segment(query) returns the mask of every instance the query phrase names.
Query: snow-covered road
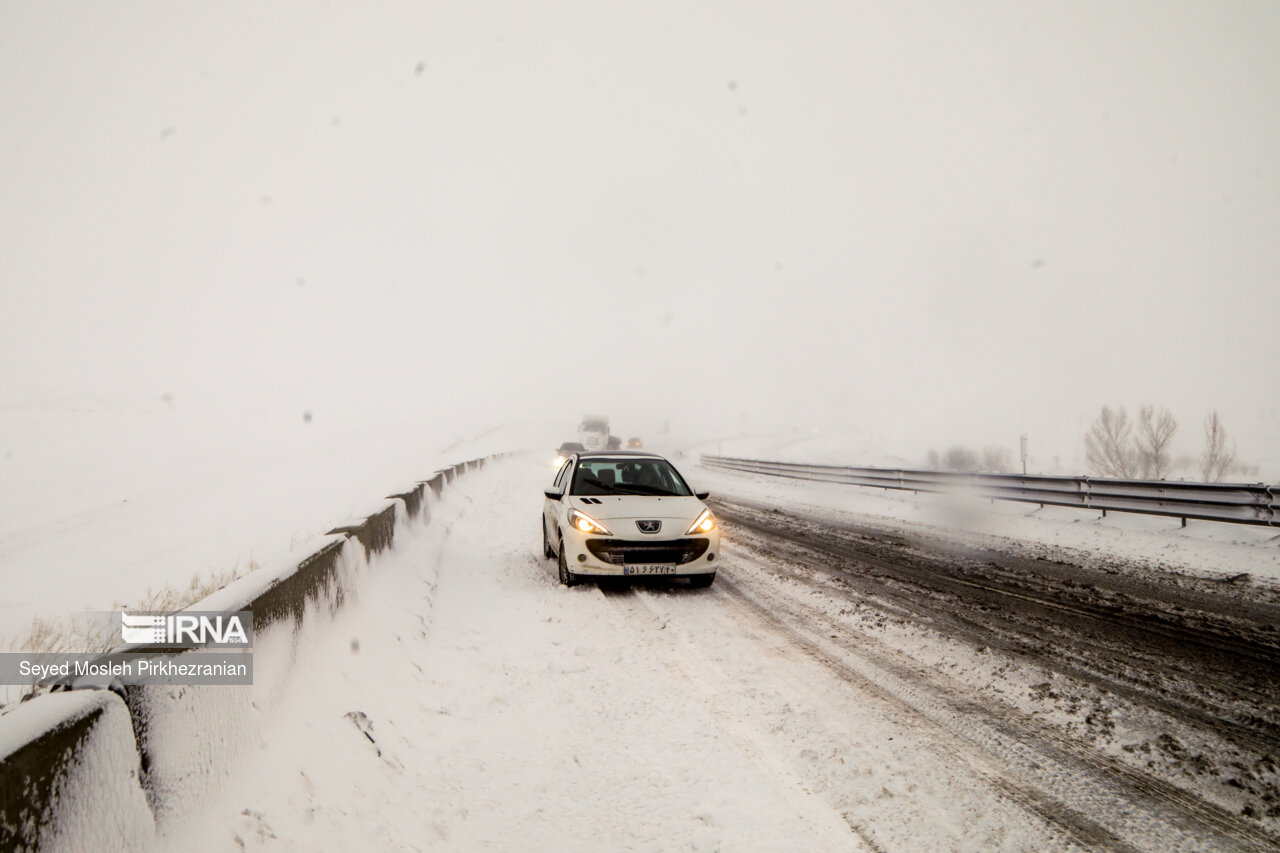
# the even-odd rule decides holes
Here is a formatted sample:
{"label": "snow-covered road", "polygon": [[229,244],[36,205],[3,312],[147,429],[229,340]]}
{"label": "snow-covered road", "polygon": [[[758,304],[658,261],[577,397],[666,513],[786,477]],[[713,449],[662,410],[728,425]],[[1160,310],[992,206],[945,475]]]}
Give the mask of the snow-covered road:
{"label": "snow-covered road", "polygon": [[992,649],[981,664],[914,627],[869,625],[847,598],[779,578],[776,564],[727,527],[726,561],[715,587],[563,588],[541,553],[536,524],[542,488],[551,473],[544,463],[516,460],[469,475],[448,491],[428,527],[410,531],[365,575],[357,601],[308,635],[286,691],[262,701],[230,781],[195,814],[180,815],[160,827],[172,849],[850,850],[1246,849],[1268,845],[1268,836],[1187,794],[1184,815],[1161,780],[1139,778],[1127,789],[1114,760],[1013,709],[1001,717],[990,686],[1027,689],[1017,680],[1027,676]]}

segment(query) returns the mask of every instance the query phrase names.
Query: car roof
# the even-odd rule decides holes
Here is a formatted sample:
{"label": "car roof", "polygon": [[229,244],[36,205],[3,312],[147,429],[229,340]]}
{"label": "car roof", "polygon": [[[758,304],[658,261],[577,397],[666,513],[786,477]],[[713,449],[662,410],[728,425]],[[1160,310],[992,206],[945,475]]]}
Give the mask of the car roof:
{"label": "car roof", "polygon": [[582,459],[628,457],[634,458],[638,457],[663,459],[664,457],[652,452],[620,450],[614,450],[612,451],[589,451],[576,454]]}

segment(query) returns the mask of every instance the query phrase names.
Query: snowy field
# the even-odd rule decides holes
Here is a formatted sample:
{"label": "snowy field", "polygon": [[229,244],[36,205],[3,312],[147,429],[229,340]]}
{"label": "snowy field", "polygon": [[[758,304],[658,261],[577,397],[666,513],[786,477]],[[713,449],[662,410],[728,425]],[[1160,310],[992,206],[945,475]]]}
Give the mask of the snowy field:
{"label": "snowy field", "polygon": [[136,605],[169,586],[183,593],[194,580],[202,582],[289,559],[332,528],[448,464],[527,444],[529,430],[514,438],[511,429],[477,429],[459,432],[430,420],[387,420],[373,425],[319,411],[308,422],[300,410],[289,417],[252,412],[191,411],[159,401],[114,398],[0,406],[0,575],[10,580],[0,601],[0,649],[20,640],[35,617],[58,622],[81,610],[110,610],[117,603]]}
{"label": "snowy field", "polygon": [[[534,454],[463,477],[433,509],[432,524],[399,537],[394,551],[377,559],[360,586],[358,600],[308,633],[287,689],[259,703],[230,780],[195,813],[175,815],[160,827],[165,848],[176,850],[446,850],[1063,850],[1113,846],[1130,849],[1210,849],[1233,836],[1197,835],[1165,799],[1129,801],[1073,766],[1010,744],[1000,722],[985,723],[971,710],[957,714],[931,692],[941,678],[994,707],[992,684],[1034,683],[1035,673],[1006,674],[1007,664],[917,631],[849,627],[853,647],[825,637],[845,616],[837,602],[814,606],[798,621],[778,622],[806,597],[783,589],[744,547],[730,543],[721,579],[711,589],[561,587],[540,551],[535,515],[550,467]],[[900,687],[888,670],[865,670],[877,655],[898,655],[899,666],[931,671],[927,680]],[[688,470],[698,484],[778,496],[769,487]],[[906,658],[881,645],[896,632],[907,646]]]}
{"label": "snowy field", "polygon": [[[944,424],[931,429],[927,441],[902,435],[874,433],[866,429],[798,427],[783,432],[741,435],[714,440],[688,443],[684,448],[689,453],[814,464],[914,469],[929,469],[927,447],[943,452],[959,439],[948,435]],[[1085,456],[1085,432],[1087,426],[1082,418],[1074,435],[1060,436],[1058,441],[1047,448],[1031,443],[1028,454],[1028,473],[1065,476],[1084,476],[1091,470]],[[1280,450],[1269,434],[1247,435],[1240,461],[1250,464],[1252,474],[1226,478],[1246,482],[1280,483]],[[1184,466],[1171,472],[1167,479],[1198,479],[1197,454],[1179,456]],[[1202,439],[1193,429],[1186,429],[1187,435],[1179,434],[1179,447],[1184,451],[1199,450],[1194,443]],[[996,442],[996,448],[1007,450],[1009,464],[1016,464],[1019,450],[1016,432],[1008,443]]]}

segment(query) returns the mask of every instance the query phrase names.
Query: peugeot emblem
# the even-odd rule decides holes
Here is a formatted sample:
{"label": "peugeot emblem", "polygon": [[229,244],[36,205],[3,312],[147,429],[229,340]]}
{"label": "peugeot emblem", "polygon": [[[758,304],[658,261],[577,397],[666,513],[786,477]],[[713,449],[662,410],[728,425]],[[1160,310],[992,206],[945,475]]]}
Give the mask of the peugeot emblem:
{"label": "peugeot emblem", "polygon": [[637,520],[636,524],[639,530],[644,533],[659,533],[661,526],[661,520]]}

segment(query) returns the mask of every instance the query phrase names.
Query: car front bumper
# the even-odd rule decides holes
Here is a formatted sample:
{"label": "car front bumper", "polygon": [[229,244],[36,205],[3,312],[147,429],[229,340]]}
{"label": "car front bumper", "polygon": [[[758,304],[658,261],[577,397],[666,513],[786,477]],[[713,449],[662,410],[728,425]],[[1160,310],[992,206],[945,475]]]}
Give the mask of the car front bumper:
{"label": "car front bumper", "polygon": [[[720,538],[718,529],[698,536],[634,539],[587,534],[571,529],[563,533],[566,563],[573,574],[586,577],[687,577],[714,573],[719,567]],[[663,571],[632,571],[634,566],[663,566]]]}

